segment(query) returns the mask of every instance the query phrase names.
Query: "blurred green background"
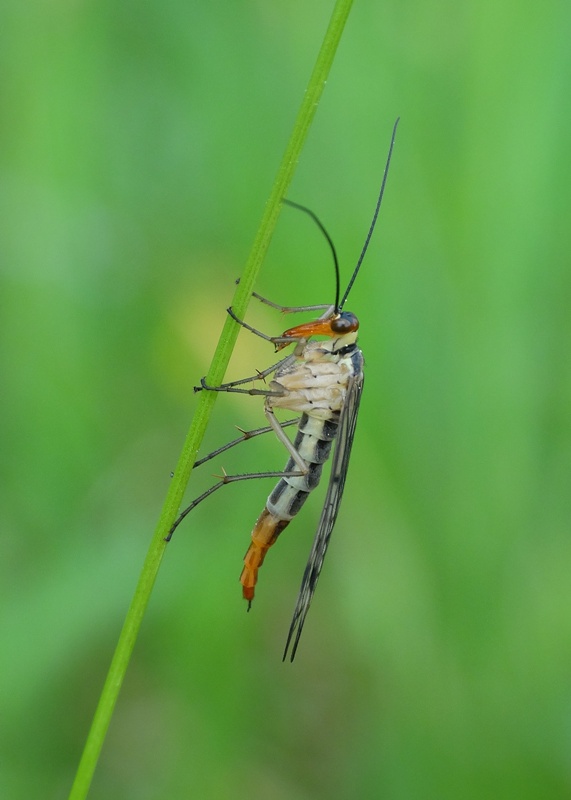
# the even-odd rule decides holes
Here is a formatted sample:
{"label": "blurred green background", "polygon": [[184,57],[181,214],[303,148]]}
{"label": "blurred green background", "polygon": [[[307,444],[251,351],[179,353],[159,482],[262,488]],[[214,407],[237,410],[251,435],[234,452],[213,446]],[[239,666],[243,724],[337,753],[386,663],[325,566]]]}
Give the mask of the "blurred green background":
{"label": "blurred green background", "polygon": [[[238,580],[251,529],[272,484],[258,481],[229,487],[194,512],[168,548],[96,775],[91,798],[238,798],[284,800],[367,798],[571,798],[570,271],[571,5],[559,2],[356,2],[289,197],[313,207],[333,234],[347,279],[363,242],[380,182],[394,118],[402,118],[378,229],[348,307],[360,316],[367,380],[346,494],[324,571],[294,665],[280,663],[283,645],[323,498],[322,486],[267,558],[252,613],[246,615]],[[13,800],[67,796],[111,656],[196,401],[191,389],[208,365],[329,18],[333,2],[147,2],[4,3],[0,12],[2,105],[0,133],[2,389],[0,751],[0,796]],[[288,209],[282,216],[257,289],[280,303],[330,302],[334,283],[327,247],[307,218]],[[211,472],[281,468],[285,459],[281,445],[266,436],[218,459],[192,481],[189,499],[209,484]],[[204,451],[233,438],[235,428],[264,424],[259,400],[220,396]],[[240,378],[272,362],[271,348],[244,332],[227,378]],[[283,318],[255,303],[249,320],[272,334],[284,330]]]}

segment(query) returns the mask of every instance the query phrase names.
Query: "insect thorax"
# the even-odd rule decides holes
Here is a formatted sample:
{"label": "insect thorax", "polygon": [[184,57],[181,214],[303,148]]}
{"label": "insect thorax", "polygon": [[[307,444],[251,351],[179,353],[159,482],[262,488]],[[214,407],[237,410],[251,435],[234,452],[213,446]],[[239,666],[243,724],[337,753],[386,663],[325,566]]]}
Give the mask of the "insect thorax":
{"label": "insect thorax", "polygon": [[271,389],[284,392],[282,396],[272,396],[267,398],[267,405],[271,408],[282,408],[297,412],[302,412],[319,419],[328,420],[336,420],[343,405],[349,380],[362,372],[363,362],[362,354],[355,341],[356,336],[353,335],[326,341],[314,341],[307,343],[296,361],[276,372],[270,384]]}

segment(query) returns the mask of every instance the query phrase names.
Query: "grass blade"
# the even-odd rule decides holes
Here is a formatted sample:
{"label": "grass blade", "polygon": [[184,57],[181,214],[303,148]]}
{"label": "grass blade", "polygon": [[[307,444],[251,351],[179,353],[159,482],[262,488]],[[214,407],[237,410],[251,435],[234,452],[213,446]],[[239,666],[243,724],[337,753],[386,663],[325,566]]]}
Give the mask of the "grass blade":
{"label": "grass blade", "polygon": [[[176,517],[217,396],[214,392],[201,392],[196,410],[171,482],[154,535],[149,548],[133,598],[126,617],[95,714],[70,795],[68,800],[83,800],[87,795],[138,633],[166,547],[165,538]],[[327,78],[352,4],[352,0],[337,0],[311,76],[249,256],[232,304],[238,318],[244,318],[257,276],[271,240],[279,215],[282,200],[289,187]],[[227,316],[207,377],[208,384],[216,385],[222,382],[239,332],[239,325]]]}

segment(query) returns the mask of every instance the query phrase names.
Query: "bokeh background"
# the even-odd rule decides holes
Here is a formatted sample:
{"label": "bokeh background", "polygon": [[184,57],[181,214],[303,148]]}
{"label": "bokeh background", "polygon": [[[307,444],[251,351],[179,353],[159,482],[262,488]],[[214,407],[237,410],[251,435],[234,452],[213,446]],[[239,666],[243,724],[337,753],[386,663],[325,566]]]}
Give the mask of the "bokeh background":
{"label": "bokeh background", "polygon": [[[92,798],[236,798],[286,800],[364,798],[562,798],[571,797],[571,371],[570,367],[571,5],[558,2],[385,2],[357,0],[289,196],[317,211],[334,237],[347,279],[368,228],[396,115],[402,118],[379,226],[348,308],[359,314],[368,374],[346,494],[324,571],[294,665],[280,663],[284,641],[323,497],[322,486],[266,559],[252,613],[246,615],[237,578],[253,524],[271,487],[267,481],[230,486],[194,512],[168,548],[93,784]],[[1,348],[0,617],[0,795],[11,800],[66,797],[119,632],[196,402],[191,389],[207,368],[330,15],[332,1],[145,2],[3,3],[1,14]],[[283,304],[330,302],[334,280],[327,246],[306,217],[284,211],[257,289]],[[214,472],[281,468],[285,453],[267,436],[216,460],[193,479],[189,499],[208,485]],[[235,428],[264,424],[258,399],[219,397],[205,451],[234,437]],[[242,377],[272,362],[272,351],[244,331],[227,377]],[[253,302],[249,320],[272,334],[284,329],[280,315]]]}

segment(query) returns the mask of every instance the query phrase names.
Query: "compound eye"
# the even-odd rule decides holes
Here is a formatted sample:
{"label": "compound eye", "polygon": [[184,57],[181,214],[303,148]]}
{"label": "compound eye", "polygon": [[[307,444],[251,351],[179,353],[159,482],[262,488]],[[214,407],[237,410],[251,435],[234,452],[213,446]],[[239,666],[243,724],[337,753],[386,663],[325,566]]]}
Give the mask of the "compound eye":
{"label": "compound eye", "polygon": [[359,326],[359,322],[356,316],[350,312],[342,312],[339,316],[333,319],[330,324],[333,333],[343,335],[358,330]]}

